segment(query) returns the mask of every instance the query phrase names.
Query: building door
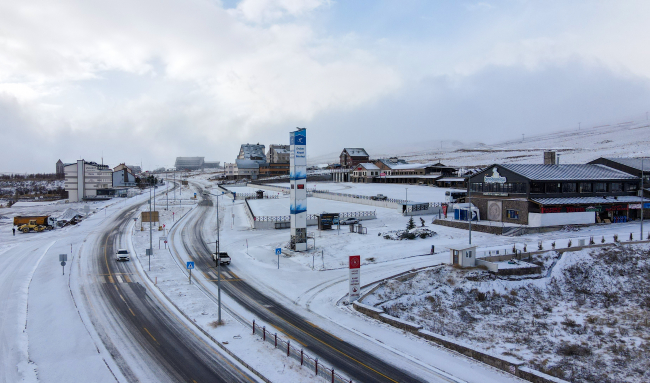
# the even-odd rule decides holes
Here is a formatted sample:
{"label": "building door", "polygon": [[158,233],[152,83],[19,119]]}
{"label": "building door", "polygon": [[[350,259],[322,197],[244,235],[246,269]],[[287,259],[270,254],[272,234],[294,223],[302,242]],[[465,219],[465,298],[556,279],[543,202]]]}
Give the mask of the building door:
{"label": "building door", "polygon": [[454,250],[453,253],[453,264],[459,264],[459,252],[458,250]]}

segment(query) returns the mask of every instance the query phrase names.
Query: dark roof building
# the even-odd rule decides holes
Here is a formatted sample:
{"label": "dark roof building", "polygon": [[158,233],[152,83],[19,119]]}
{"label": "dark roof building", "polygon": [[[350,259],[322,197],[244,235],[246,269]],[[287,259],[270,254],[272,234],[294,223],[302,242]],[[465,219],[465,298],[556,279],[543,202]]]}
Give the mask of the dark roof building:
{"label": "dark roof building", "polygon": [[340,156],[340,162],[341,166],[349,168],[354,167],[361,163],[369,163],[369,156],[365,149],[361,148],[344,148]]}
{"label": "dark roof building", "polygon": [[599,164],[571,164],[553,165],[531,164],[495,164],[470,177],[471,202],[480,209],[480,216],[492,221],[506,222],[536,226],[546,226],[603,222],[623,221],[640,218],[640,207],[641,199],[637,195],[640,185],[640,179],[628,173]]}

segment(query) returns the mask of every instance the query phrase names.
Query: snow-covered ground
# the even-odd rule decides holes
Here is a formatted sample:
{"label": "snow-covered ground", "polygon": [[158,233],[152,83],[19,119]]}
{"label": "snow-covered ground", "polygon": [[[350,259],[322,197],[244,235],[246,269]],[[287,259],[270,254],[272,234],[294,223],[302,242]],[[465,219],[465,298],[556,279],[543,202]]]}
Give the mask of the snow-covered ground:
{"label": "snow-covered ground", "polygon": [[[324,212],[331,213],[336,213],[383,210],[387,212],[392,209],[380,208],[372,206],[343,202],[322,199],[313,197],[307,198],[307,214],[319,214]],[[258,199],[248,200],[251,209],[256,216],[284,216],[289,215],[289,208],[290,202],[289,198],[280,198],[276,199]]]}
{"label": "snow-covered ground", "polygon": [[[369,184],[348,182],[344,183],[324,182],[308,182],[306,186],[309,189],[325,190],[334,193],[340,193],[367,196],[375,196],[378,194],[382,194],[392,199],[406,199],[408,194],[408,200],[415,202],[445,202],[445,191],[456,191],[459,189],[454,189],[434,187],[419,185],[386,184],[376,183]],[[274,183],[273,185],[288,187],[290,183]]]}
{"label": "snow-covered ground", "polygon": [[390,280],[364,299],[364,303],[379,307],[389,314],[424,326],[425,330],[451,337],[462,343],[470,344],[493,354],[513,356],[524,360],[532,367],[552,375],[575,382],[646,382],[649,378],[650,360],[647,356],[650,338],[648,307],[650,303],[650,286],[647,277],[650,272],[649,245],[566,252],[560,257],[553,251],[534,257],[542,263],[557,262],[548,275],[539,279],[500,279],[481,269],[461,270],[446,266],[413,274],[408,278]]}

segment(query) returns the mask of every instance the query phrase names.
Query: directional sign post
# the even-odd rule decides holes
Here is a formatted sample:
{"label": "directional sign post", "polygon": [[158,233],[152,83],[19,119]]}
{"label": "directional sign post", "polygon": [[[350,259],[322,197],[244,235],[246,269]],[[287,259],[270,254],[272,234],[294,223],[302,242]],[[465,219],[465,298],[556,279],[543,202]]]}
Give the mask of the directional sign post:
{"label": "directional sign post", "polygon": [[186,268],[189,270],[189,282],[191,285],[191,273],[193,268],[195,267],[194,262],[189,262],[188,260]]}
{"label": "directional sign post", "polygon": [[280,265],[280,263],[279,265],[280,257],[281,252],[282,254],[282,250],[281,248],[277,248],[276,247],[275,252],[278,257],[278,270]]}
{"label": "directional sign post", "polygon": [[360,299],[360,258],[359,254],[354,256],[349,256],[349,304],[356,300]]}
{"label": "directional sign post", "polygon": [[63,275],[65,275],[65,270],[64,266],[66,265],[67,258],[67,254],[63,253],[65,254],[59,254],[59,260],[63,269]]}

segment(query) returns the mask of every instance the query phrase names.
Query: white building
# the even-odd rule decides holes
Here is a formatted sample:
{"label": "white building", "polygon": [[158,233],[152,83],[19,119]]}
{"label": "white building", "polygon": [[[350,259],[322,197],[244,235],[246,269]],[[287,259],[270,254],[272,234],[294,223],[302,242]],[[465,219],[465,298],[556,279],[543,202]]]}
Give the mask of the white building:
{"label": "white building", "polygon": [[235,163],[224,163],[224,176],[229,179],[233,179],[237,178],[238,172],[237,164]]}
{"label": "white building", "polygon": [[64,187],[68,194],[70,202],[77,202],[89,198],[97,197],[97,190],[100,189],[110,188],[112,184],[112,170],[106,165],[98,164],[94,162],[87,162],[84,160],[79,160],[75,163],[64,166],[65,181]]}

